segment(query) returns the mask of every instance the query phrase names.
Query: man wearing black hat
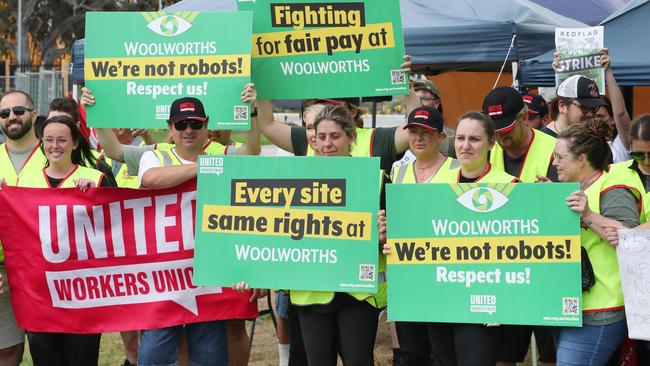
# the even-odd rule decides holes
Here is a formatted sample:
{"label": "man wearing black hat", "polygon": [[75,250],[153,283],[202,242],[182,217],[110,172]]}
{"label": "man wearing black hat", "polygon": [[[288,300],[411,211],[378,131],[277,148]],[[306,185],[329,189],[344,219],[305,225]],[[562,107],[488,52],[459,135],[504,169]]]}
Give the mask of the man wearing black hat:
{"label": "man wearing black hat", "polygon": [[[154,150],[145,152],[142,156],[139,169],[139,179],[141,187],[152,188],[162,188],[173,187],[197,176],[197,162],[199,155],[204,154],[204,144],[208,137],[208,119],[201,101],[195,98],[187,97],[175,100],[171,105],[168,125],[171,137],[175,145],[171,150]],[[189,345],[188,359],[194,364],[228,365],[228,349],[226,321],[211,321],[186,325],[185,329]],[[178,348],[181,333],[176,327],[142,331],[137,363],[142,365],[175,364],[179,361]],[[254,102],[255,92],[252,86],[246,88],[242,96],[242,101]],[[250,128],[255,128],[253,123]]]}
{"label": "man wearing black hat", "polygon": [[552,180],[557,180],[557,174],[552,163],[555,139],[536,131],[527,125],[527,108],[521,96],[513,87],[498,87],[490,92],[485,98],[483,104],[483,112],[491,118],[495,125],[497,143],[490,153],[490,161],[494,169],[501,169],[525,182],[536,182],[539,176],[548,177]]}
{"label": "man wearing black hat", "polygon": [[[526,105],[520,94],[512,87],[499,87],[489,92],[483,103],[483,112],[491,118],[495,125],[497,143],[490,152],[490,160],[493,169],[501,169],[525,182],[534,182],[538,180],[538,176],[545,176],[557,182],[557,171],[552,164],[555,139],[530,127],[527,122],[528,114]],[[555,362],[555,353],[551,330],[547,327],[538,327],[506,325],[501,327],[502,336],[498,357],[500,365],[505,364],[512,364],[523,361],[527,353],[531,332],[535,331],[541,362]]]}
{"label": "man wearing black hat", "polygon": [[528,117],[527,122],[529,126],[538,130],[545,126],[549,121],[548,106],[546,102],[542,96],[533,94],[525,94],[522,98],[527,107]]}

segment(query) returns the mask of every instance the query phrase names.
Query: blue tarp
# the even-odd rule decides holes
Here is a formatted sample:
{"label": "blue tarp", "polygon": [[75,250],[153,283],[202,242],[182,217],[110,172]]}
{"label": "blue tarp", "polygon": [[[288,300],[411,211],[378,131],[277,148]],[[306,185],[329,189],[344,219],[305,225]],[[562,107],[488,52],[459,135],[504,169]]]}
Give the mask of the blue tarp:
{"label": "blue tarp", "polygon": [[[554,27],[584,27],[586,24],[565,17],[527,0],[400,0],[406,52],[414,57],[414,65],[430,72],[437,72],[453,70],[498,70],[506,58],[513,34],[517,35],[515,46],[508,57],[509,61],[533,57],[554,48]],[[164,10],[170,11],[212,11],[234,10],[236,6],[234,0],[184,0]]]}
{"label": "blue tarp", "polygon": [[[642,85],[650,85],[650,29],[647,24],[650,19],[650,0],[632,0],[624,7],[610,16],[601,23],[604,27],[604,45],[608,48],[612,61],[612,68],[618,84],[627,86]],[[521,85],[529,87],[542,86],[555,86],[554,73],[551,66],[553,51],[551,51],[533,58],[525,60],[520,63],[520,71],[518,77]]]}
{"label": "blue tarp", "polygon": [[582,22],[592,26],[600,24],[606,18],[616,11],[624,6],[630,0],[582,0],[578,1],[556,0],[532,0],[532,1],[557,13]]}

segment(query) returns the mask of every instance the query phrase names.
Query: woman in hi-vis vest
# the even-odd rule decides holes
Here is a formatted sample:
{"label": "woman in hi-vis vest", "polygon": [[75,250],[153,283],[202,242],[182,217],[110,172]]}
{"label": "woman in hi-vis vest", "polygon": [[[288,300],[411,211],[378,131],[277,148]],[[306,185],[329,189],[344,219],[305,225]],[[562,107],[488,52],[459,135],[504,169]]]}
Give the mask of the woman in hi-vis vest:
{"label": "woman in hi-vis vest", "polygon": [[[99,171],[84,165],[95,166],[95,160],[90,146],[71,117],[64,115],[56,115],[46,120],[43,126],[43,134],[41,138],[41,148],[47,160],[45,168],[39,169],[34,169],[21,176],[16,185],[20,187],[49,188],[72,188],[77,187],[84,191],[91,187],[110,186],[109,180]],[[27,329],[27,337],[31,354],[35,365],[97,365],[98,361],[100,340],[101,334],[76,334],[32,332]]]}
{"label": "woman in hi-vis vest", "polygon": [[[402,165],[394,166],[391,175],[391,182],[395,184],[432,183],[446,182],[438,177],[445,175],[437,173],[448,171],[454,159],[447,157],[440,153],[440,142],[445,138],[443,118],[438,110],[428,106],[423,106],[415,109],[408,115],[407,124],[403,127],[408,130],[410,152],[414,154],[416,160]],[[429,365],[431,357],[431,340],[428,335],[427,323],[415,322],[395,322],[396,331],[399,344],[399,355],[400,365],[410,366]],[[382,209],[378,216],[379,232],[384,234],[386,229],[386,212]],[[390,245],[384,243],[383,253],[389,255],[391,251]],[[384,242],[385,236],[383,234],[380,240]]]}
{"label": "woman in hi-vis vest", "polygon": [[[632,124],[630,132],[631,143],[629,153],[631,160],[610,165],[609,170],[609,174],[623,180],[625,184],[637,188],[643,195],[642,203],[643,207],[640,217],[641,225],[636,228],[641,229],[650,229],[650,223],[647,221],[650,216],[650,204],[647,199],[650,199],[650,114],[646,114],[638,117]],[[650,358],[650,342],[640,340],[636,340],[637,347],[636,349],[638,364],[645,364]],[[618,229],[626,228],[622,225],[619,226],[606,228],[608,241],[614,245],[618,245]]]}
{"label": "woman in hi-vis vest", "polygon": [[[339,350],[345,365],[374,366],[373,352],[378,323],[379,310],[386,305],[385,282],[379,292],[374,294],[349,293],[337,292],[290,291],[290,301],[297,306],[306,353],[309,366],[335,366],[337,362],[337,354]],[[326,106],[316,118],[314,122],[319,156],[350,156],[350,149],[356,138],[355,123],[344,106]],[[380,272],[382,269],[381,262],[386,263],[380,257]]]}
{"label": "woman in hi-vis vest", "polygon": [[[493,121],[482,112],[467,112],[459,118],[454,139],[454,144],[457,160],[452,161],[448,168],[437,172],[435,178],[435,182],[454,183],[510,183],[518,182],[517,178],[501,170],[493,169],[489,162],[489,151],[495,143],[495,127]],[[479,366],[494,366],[497,360],[498,342],[498,329],[496,325],[488,324],[440,323],[427,323],[427,331],[433,359],[435,365],[446,366],[466,365]]]}
{"label": "woman in hi-vis vest", "polygon": [[593,270],[594,282],[585,288],[583,279],[583,295],[582,299],[583,327],[564,327],[556,329],[557,365],[605,365],[627,333],[623,296],[615,248],[607,242],[606,227],[621,225],[632,228],[639,224],[639,216],[640,192],[622,180],[620,176],[606,173],[607,162],[610,158],[611,152],[606,140],[608,126],[605,122],[595,119],[590,119],[581,124],[573,125],[558,134],[554,155],[554,163],[557,167],[559,182],[580,182],[580,189],[567,197],[566,202],[570,209],[580,214],[581,230],[581,245],[585,249]]}

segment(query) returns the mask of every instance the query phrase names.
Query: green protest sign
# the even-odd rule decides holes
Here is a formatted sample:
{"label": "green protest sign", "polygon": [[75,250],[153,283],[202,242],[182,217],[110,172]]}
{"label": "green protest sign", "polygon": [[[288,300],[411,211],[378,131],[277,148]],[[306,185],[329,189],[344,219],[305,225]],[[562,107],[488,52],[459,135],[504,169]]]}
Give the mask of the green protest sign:
{"label": "green protest sign", "polygon": [[579,216],[567,207],[565,198],[580,187],[573,183],[533,184],[395,184],[387,186],[387,241],[391,248],[391,254],[387,257],[388,269],[388,316],[390,320],[405,321],[581,326],[581,277]]}
{"label": "green protest sign", "polygon": [[88,122],[91,126],[108,128],[115,127],[164,128],[172,101],[186,96],[195,97],[203,102],[211,129],[249,130],[249,104],[240,102],[241,92],[250,80],[250,38],[252,27],[251,12],[213,13],[208,12],[148,13],[126,12],[91,12],[86,14],[86,34],[84,72],[86,86],[91,89],[97,101],[96,105],[88,109]]}
{"label": "green protest sign", "polygon": [[199,161],[194,279],[200,285],[230,286],[244,280],[253,288],[274,288],[299,290],[377,292],[378,248],[376,217],[379,206],[379,158],[323,157],[291,157],[201,156]]}
{"label": "green protest sign", "polygon": [[408,79],[406,74],[400,71],[404,50],[399,0],[377,0],[353,1],[339,0],[320,2],[304,0],[238,0],[238,9],[254,11],[252,46],[252,58],[253,80],[257,87],[260,99],[293,99],[377,96],[404,94],[408,93]]}

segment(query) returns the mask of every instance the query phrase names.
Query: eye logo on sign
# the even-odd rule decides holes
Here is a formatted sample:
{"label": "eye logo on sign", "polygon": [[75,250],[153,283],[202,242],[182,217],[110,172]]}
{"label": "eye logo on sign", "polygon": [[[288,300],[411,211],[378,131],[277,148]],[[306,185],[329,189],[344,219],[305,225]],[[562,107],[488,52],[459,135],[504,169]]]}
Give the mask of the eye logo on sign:
{"label": "eye logo on sign", "polygon": [[147,27],[154,32],[162,36],[171,37],[179,35],[190,29],[192,25],[191,22],[198,14],[196,11],[191,13],[184,13],[180,16],[162,13],[142,13],[144,17],[148,22]]}
{"label": "eye logo on sign", "polygon": [[508,202],[508,198],[500,192],[491,188],[485,187],[478,187],[465,192],[456,199],[460,204],[469,209],[476,212],[490,212],[499,208]]}

